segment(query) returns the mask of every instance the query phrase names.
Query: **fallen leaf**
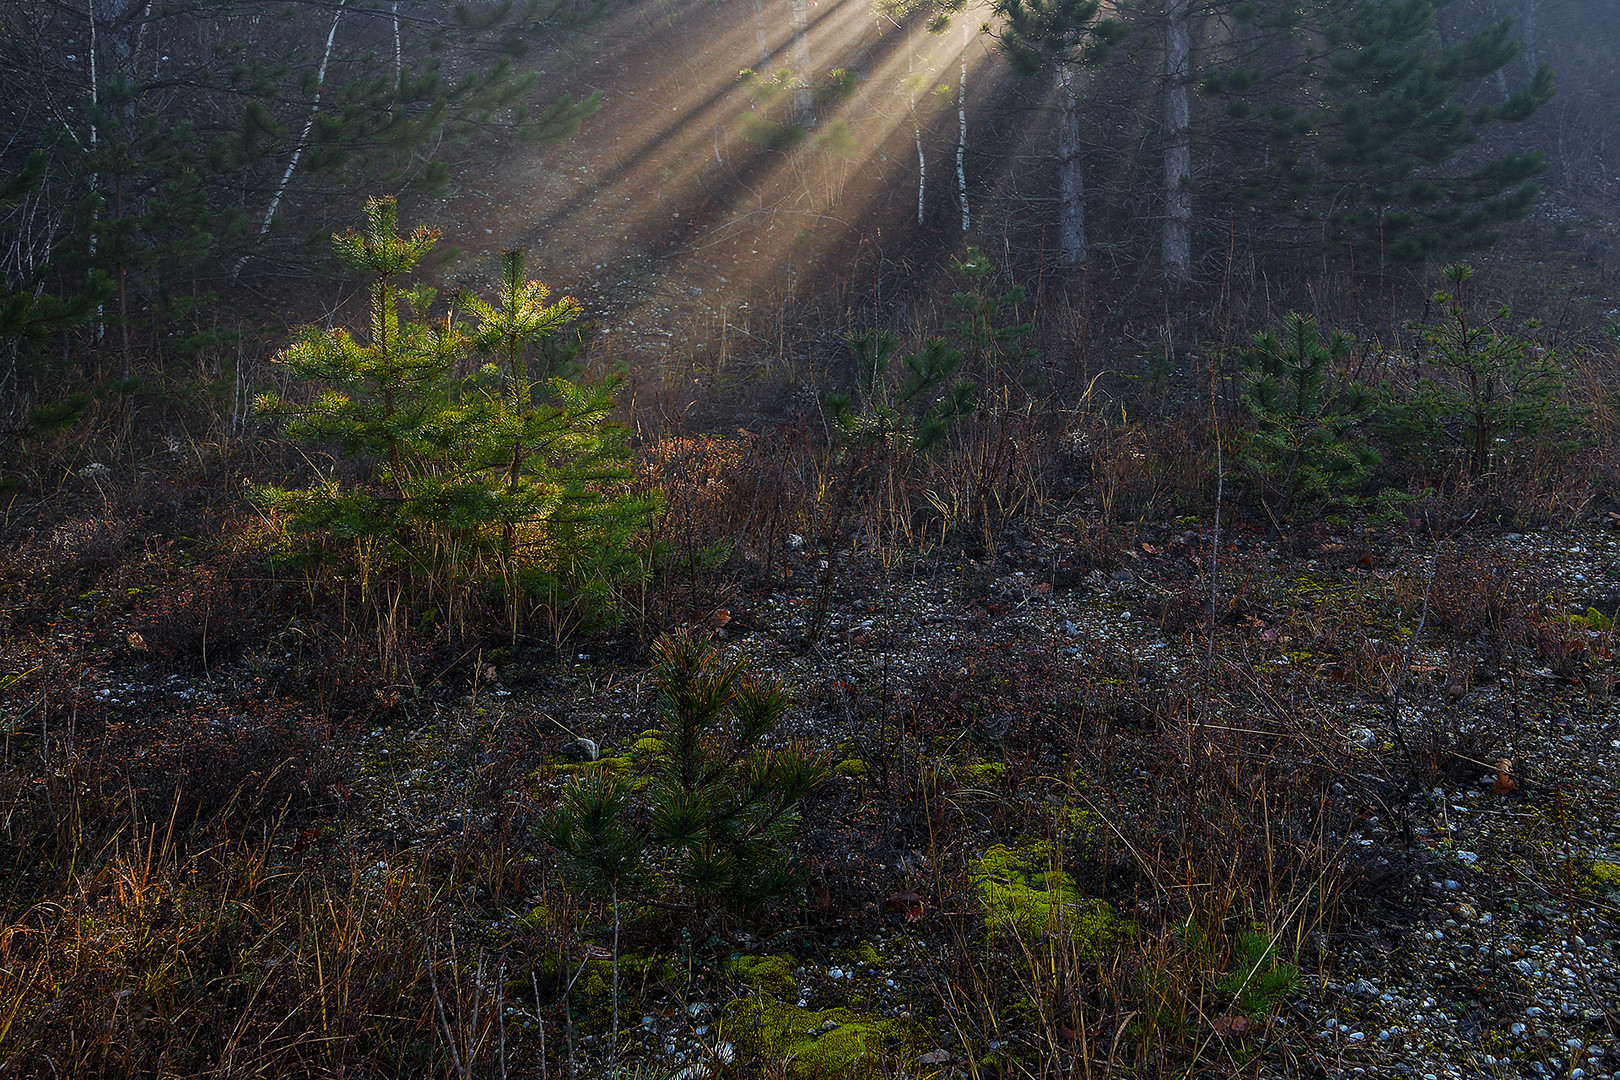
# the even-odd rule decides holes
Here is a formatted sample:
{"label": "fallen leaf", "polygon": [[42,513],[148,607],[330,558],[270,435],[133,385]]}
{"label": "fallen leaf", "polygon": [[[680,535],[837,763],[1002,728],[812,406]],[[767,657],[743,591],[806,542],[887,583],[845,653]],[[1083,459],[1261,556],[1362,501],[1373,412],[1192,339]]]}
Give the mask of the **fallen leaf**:
{"label": "fallen leaf", "polygon": [[728,609],[724,608],[717,608],[711,614],[708,619],[708,625],[711,630],[719,630],[728,624],[731,620],[731,615]]}
{"label": "fallen leaf", "polygon": [[138,651],[145,651],[148,647],[143,638],[139,633],[131,631],[126,634],[126,639],[129,645],[134,649]]}
{"label": "fallen leaf", "polygon": [[1226,1013],[1215,1018],[1212,1022],[1212,1028],[1217,1035],[1224,1037],[1240,1036],[1247,1033],[1253,1025],[1249,1018],[1239,1013]]}
{"label": "fallen leaf", "polygon": [[907,922],[915,923],[921,921],[925,912],[925,902],[923,897],[915,892],[910,890],[896,893],[887,898],[886,905],[889,909],[901,912]]}
{"label": "fallen leaf", "polygon": [[1513,763],[1511,759],[1503,758],[1496,763],[1497,774],[1492,785],[1492,792],[1498,795],[1505,795],[1515,790],[1517,786],[1516,782],[1510,774],[1510,770]]}

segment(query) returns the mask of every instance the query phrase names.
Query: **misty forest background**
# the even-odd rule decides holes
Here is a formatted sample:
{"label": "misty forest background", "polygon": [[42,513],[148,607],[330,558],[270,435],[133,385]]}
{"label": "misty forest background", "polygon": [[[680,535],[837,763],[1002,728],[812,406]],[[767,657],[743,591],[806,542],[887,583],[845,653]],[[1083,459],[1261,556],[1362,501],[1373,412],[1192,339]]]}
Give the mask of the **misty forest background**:
{"label": "misty forest background", "polygon": [[[239,432],[251,426],[241,406],[285,326],[338,317],[350,292],[332,283],[326,237],[353,224],[367,195],[403,195],[405,222],[445,230],[435,269],[452,286],[493,282],[499,250],[526,246],[534,275],[584,299],[596,327],[591,349],[644,370],[698,349],[727,364],[772,358],[834,364],[836,327],[903,326],[954,288],[937,277],[971,243],[1030,290],[1088,296],[1081,322],[1045,362],[1085,369],[1092,339],[1147,340],[1170,361],[1214,327],[1246,335],[1293,306],[1389,340],[1433,285],[1421,268],[1484,249],[1513,253],[1574,296],[1600,288],[1611,261],[1616,11],[1605,3],[1191,4],[1004,3],[996,10],[932,4],[760,4],[745,5],[170,4],[15,5],[6,12],[5,370],[1,377],[10,440],[61,412],[65,390],[107,394],[112,382],[144,380],[153,410],[167,407],[159,383],[197,372],[238,385],[238,402],[220,402]],[[1175,304],[1147,298],[1161,280],[1196,290]],[[786,309],[801,332],[762,325]],[[1321,306],[1364,287],[1342,311]]]}

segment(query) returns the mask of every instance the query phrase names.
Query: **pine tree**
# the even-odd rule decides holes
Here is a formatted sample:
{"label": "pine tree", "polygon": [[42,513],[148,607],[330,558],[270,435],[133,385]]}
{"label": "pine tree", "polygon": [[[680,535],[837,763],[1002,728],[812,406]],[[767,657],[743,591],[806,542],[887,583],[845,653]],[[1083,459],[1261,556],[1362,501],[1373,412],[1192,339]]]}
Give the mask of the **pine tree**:
{"label": "pine tree", "polygon": [[1490,246],[1501,225],[1526,215],[1540,192],[1534,180],[1546,167],[1541,153],[1510,153],[1458,170],[1456,162],[1490,124],[1519,122],[1536,113],[1555,93],[1550,68],[1540,67],[1528,85],[1497,104],[1468,108],[1461,102],[1466,90],[1502,70],[1519,52],[1507,19],[1455,44],[1441,47],[1436,29],[1437,5],[1433,0],[1315,0],[1305,24],[1310,34],[1295,65],[1295,89],[1289,94],[1240,64],[1212,74],[1202,83],[1205,92],[1228,96],[1234,116],[1246,113],[1266,131],[1264,163],[1248,170],[1244,197],[1300,212],[1320,222],[1322,242],[1388,264],[1411,264]]}
{"label": "pine tree", "polygon": [[1465,263],[1453,263],[1442,271],[1448,288],[1433,294],[1431,301],[1443,317],[1416,327],[1429,371],[1406,396],[1390,396],[1383,429],[1390,440],[1420,462],[1445,468],[1453,456],[1461,459],[1463,474],[1474,480],[1505,469],[1529,446],[1556,452],[1560,445],[1548,436],[1565,435],[1576,426],[1581,417],[1560,400],[1565,377],[1556,352],[1537,343],[1530,334],[1537,324],[1515,328],[1511,306],[1503,305],[1483,312],[1471,293],[1474,270]]}
{"label": "pine tree", "polygon": [[1274,529],[1279,528],[1296,501],[1323,499],[1348,493],[1367,480],[1378,456],[1361,440],[1350,435],[1353,428],[1370,416],[1375,404],[1373,396],[1359,385],[1337,385],[1329,378],[1332,365],[1347,356],[1352,342],[1338,330],[1323,339],[1314,318],[1293,312],[1284,321],[1280,335],[1269,332],[1256,336],[1242,359],[1252,375],[1244,398],[1256,425],[1244,455]]}
{"label": "pine tree", "polygon": [[901,357],[904,373],[896,384],[886,374],[900,339],[890,330],[869,330],[846,339],[856,359],[856,395],[828,394],[827,405],[842,437],[858,447],[887,447],[898,453],[925,452],[940,444],[952,422],[974,410],[974,385],[966,380],[949,381],[962,366],[964,354],[941,338],[930,338],[921,350]]}
{"label": "pine tree", "polygon": [[1101,64],[1129,32],[1122,22],[1111,18],[1099,19],[1099,0],[998,0],[994,9],[1002,21],[996,37],[1017,73],[1028,77],[1044,70],[1055,71],[1059,86],[1060,111],[1057,153],[1060,191],[1059,260],[1065,267],[1084,264],[1087,246],[1079,98],[1077,83],[1081,69]]}
{"label": "pine tree", "polygon": [[953,260],[951,270],[966,279],[966,287],[953,293],[948,306],[962,314],[963,318],[947,321],[946,328],[963,348],[966,373],[987,377],[998,386],[1031,379],[1029,368],[1037,358],[1037,352],[1025,342],[1034,329],[1032,322],[1017,320],[1017,310],[1030,298],[1023,285],[1015,284],[999,294],[990,291],[990,283],[998,268],[976,247],[970,247],[962,260]]}
{"label": "pine tree", "polygon": [[654,680],[660,692],[661,725],[649,740],[658,749],[647,782],[629,786],[605,765],[589,766],[566,786],[559,810],[539,826],[536,833],[558,851],[566,874],[585,885],[645,895],[653,890],[706,913],[755,914],[790,897],[803,881],[803,867],[792,851],[802,801],[828,776],[820,757],[801,744],[769,744],[789,702],[783,685],[748,674],[743,656],[723,658],[708,639],[688,633],[664,637],[654,646]]}
{"label": "pine tree", "polygon": [[65,296],[46,292],[50,251],[40,234],[49,235],[49,225],[37,219],[49,216],[50,210],[41,204],[49,156],[39,149],[28,156],[17,173],[0,180],[0,238],[6,239],[6,257],[0,265],[0,445],[19,434],[25,434],[47,419],[53,427],[68,415],[76,415],[89,400],[81,396],[68,412],[48,407],[26,419],[19,416],[22,406],[19,388],[24,361],[41,352],[54,336],[88,321],[115,290],[114,283],[98,271],[92,271],[82,286]]}
{"label": "pine tree", "polygon": [[[358,339],[345,330],[309,330],[277,359],[296,376],[325,386],[306,406],[267,396],[258,402],[261,412],[286,418],[288,433],[305,441],[334,442],[359,463],[376,462],[375,478],[346,486],[332,479],[308,489],[262,488],[260,501],[287,514],[291,530],[336,541],[359,553],[366,582],[386,574],[420,582],[419,592],[455,596],[463,586],[489,586],[502,598],[509,627],[515,635],[534,613],[560,624],[608,617],[618,589],[646,571],[635,542],[653,513],[654,500],[629,495],[625,432],[608,421],[616,383],[583,384],[552,376],[543,395],[535,395],[525,366],[528,349],[572,320],[579,307],[570,298],[547,306],[544,286],[524,280],[522,253],[507,253],[501,295],[493,305],[476,302],[477,326],[469,339],[451,312],[430,321],[432,290],[402,288],[402,280],[436,244],[438,234],[422,227],[400,236],[393,199],[373,199],[366,204],[366,229],[333,237],[339,258],[370,275],[370,333]],[[499,356],[508,367],[486,364],[462,375],[467,353]]]}

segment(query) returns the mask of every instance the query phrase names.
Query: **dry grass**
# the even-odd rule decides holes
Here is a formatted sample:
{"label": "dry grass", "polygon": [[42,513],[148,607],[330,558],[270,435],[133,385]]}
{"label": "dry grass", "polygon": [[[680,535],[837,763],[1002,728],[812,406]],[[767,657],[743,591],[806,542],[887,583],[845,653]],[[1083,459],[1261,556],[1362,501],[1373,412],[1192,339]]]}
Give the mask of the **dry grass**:
{"label": "dry grass", "polygon": [[[1571,629],[1488,559],[1447,559],[1431,581],[1412,576],[1324,603],[1260,594],[1257,570],[1229,542],[1259,527],[1236,476],[1217,487],[1216,453],[1230,471],[1244,429],[1230,347],[1275,316],[1270,287],[1233,271],[1206,315],[1215,362],[1190,354],[1189,322],[1092,286],[1041,296],[1036,334],[1051,361],[1045,386],[990,391],[936,454],[864,460],[829,439],[819,394],[842,377],[840,334],[867,321],[851,310],[764,313],[640,379],[630,417],[643,435],[635,483],[665,500],[651,536],[656,573],[624,610],[640,640],[674,624],[722,628],[766,595],[791,594],[811,616],[795,641],[807,664],[806,710],[835,718],[870,772],[810,813],[803,839],[817,866],[795,941],[805,949],[901,924],[874,852],[900,835],[924,855],[907,880],[926,903],[930,949],[904,989],[914,1016],[942,1019],[961,1075],[1043,1078],[1302,1072],[1286,1001],[1320,971],[1322,938],[1379,880],[1344,847],[1353,823],[1436,774],[1470,772],[1509,735],[1438,711],[1388,772],[1345,747],[1343,696],[1440,698],[1478,676],[1472,650],[1587,678],[1613,633]],[[603,1074],[610,1001],[601,994],[605,913],[561,888],[523,828],[552,790],[556,733],[534,718],[482,732],[457,810],[495,824],[399,850],[348,792],[366,729],[426,731],[441,704],[477,716],[511,638],[497,618],[423,619],[428,606],[471,611],[471,601],[393,594],[379,620],[337,570],[273,563],[267,530],[246,520],[213,547],[196,541],[239,517],[239,477],[281,478],[290,463],[243,433],[234,406],[212,399],[179,452],[143,446],[129,417],[100,408],[76,432],[30,448],[0,567],[6,706],[0,818],[0,1076],[556,1076]],[[870,584],[911,573],[984,579],[983,610],[1001,559],[1044,529],[1070,542],[1043,580],[1059,589],[1130,567],[1143,550],[1146,523],[1197,533],[1180,580],[1149,616],[1204,660],[1178,681],[1156,680],[1120,651],[974,650],[958,673],[907,687],[816,663],[830,609],[854,610]],[[1282,550],[1316,551],[1331,532],[1373,566],[1386,528],[1441,543],[1485,521],[1534,523],[1608,511],[1615,497],[1617,351],[1597,339],[1572,348],[1565,402],[1586,412],[1583,447],[1528,453],[1511,471],[1478,479],[1386,461],[1385,479],[1407,496],[1384,522],[1342,505],[1333,521],[1297,521]],[[993,941],[975,897],[975,863],[991,842],[1044,841],[1049,865],[1132,927],[1099,950],[1066,930]],[[623,1012],[669,1013],[740,991],[722,965],[743,939],[693,940],[652,904],[629,917]],[[93,689],[122,671],[209,681],[227,700],[135,719],[97,705]],[[604,710],[617,671],[572,679],[550,642],[520,642],[546,653],[532,706]],[[1413,668],[1401,641],[1428,596],[1429,636],[1449,643],[1450,666]],[[1210,515],[1225,490],[1217,601],[1209,604]],[[1332,664],[1282,669],[1274,660],[1288,644],[1335,657]],[[918,1045],[873,1067],[888,1076],[916,1076]],[[1354,313],[1361,285],[1348,279],[1322,310]],[[917,302],[906,317],[919,334],[944,310]],[[782,1062],[745,1062],[732,1075],[789,1075]],[[1400,323],[1383,293],[1376,330],[1395,340]],[[1290,965],[1298,982],[1256,995]],[[696,398],[713,423],[691,434]],[[746,947],[773,948],[770,924]],[[801,318],[811,346],[789,340]]]}

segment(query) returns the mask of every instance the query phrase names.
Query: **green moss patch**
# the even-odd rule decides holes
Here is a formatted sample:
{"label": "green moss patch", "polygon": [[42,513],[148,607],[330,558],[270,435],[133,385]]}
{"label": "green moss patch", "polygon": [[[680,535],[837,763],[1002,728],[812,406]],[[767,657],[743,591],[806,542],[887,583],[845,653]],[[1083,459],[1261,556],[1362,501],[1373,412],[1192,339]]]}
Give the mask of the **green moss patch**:
{"label": "green moss patch", "polygon": [[987,935],[993,944],[1021,943],[1031,946],[1049,935],[1069,940],[1085,956],[1096,957],[1129,931],[1129,925],[1119,920],[1108,903],[1082,895],[1070,875],[1052,868],[1053,856],[1051,844],[1041,840],[1012,848],[1000,844],[989,848],[973,866],[973,892],[985,915]]}
{"label": "green moss patch", "polygon": [[798,988],[793,973],[794,965],[790,957],[780,955],[768,956],[739,955],[731,959],[726,966],[733,973],[748,987],[778,996],[789,996],[795,994]]}
{"label": "green moss patch", "polygon": [[1006,764],[999,762],[980,762],[963,766],[956,770],[956,777],[961,782],[970,784],[985,785],[993,784],[1002,778],[1007,770]]}
{"label": "green moss patch", "polygon": [[635,773],[635,762],[627,755],[617,757],[604,757],[595,761],[571,763],[559,763],[554,766],[556,774],[566,776],[584,776],[596,770],[601,770],[614,775],[627,776]]}
{"label": "green moss patch", "polygon": [[760,1061],[783,1061],[789,1075],[802,1080],[824,1080],[870,1074],[886,1049],[901,1042],[902,1036],[900,1021],[860,1014],[844,1008],[806,1010],[782,1002],[764,994],[756,998],[738,1000],[726,1008],[731,1028],[741,1034],[744,1042]]}
{"label": "green moss patch", "polygon": [[664,754],[665,748],[661,732],[654,730],[643,731],[631,746],[629,756],[639,759],[655,759]]}

